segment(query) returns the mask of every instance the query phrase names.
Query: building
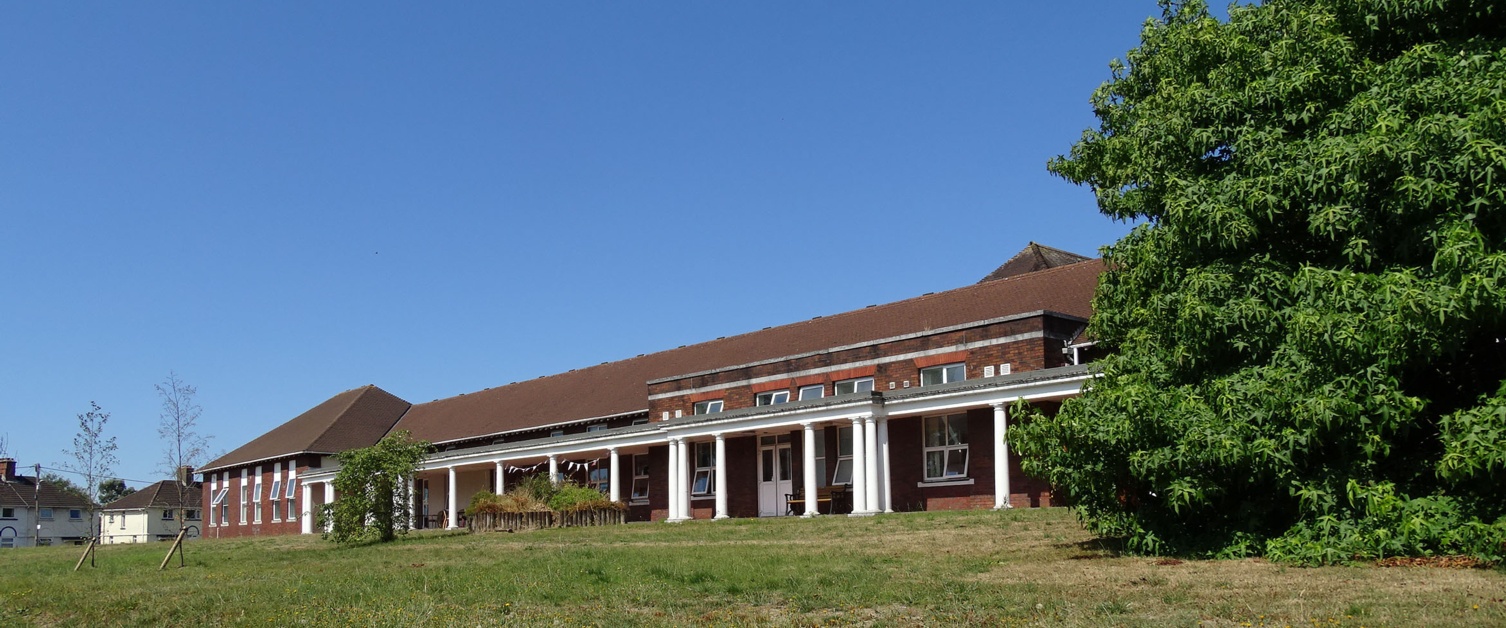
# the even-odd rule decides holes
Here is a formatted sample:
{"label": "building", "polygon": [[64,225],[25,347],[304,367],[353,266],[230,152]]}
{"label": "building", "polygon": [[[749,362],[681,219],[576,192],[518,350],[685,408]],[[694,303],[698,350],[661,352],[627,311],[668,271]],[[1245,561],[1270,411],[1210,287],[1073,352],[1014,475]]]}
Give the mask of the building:
{"label": "building", "polygon": [[206,535],[312,532],[309,512],[333,499],[334,452],[372,444],[388,433],[404,430],[435,445],[414,481],[417,527],[458,526],[454,511],[478,491],[509,487],[524,475],[544,472],[590,484],[629,504],[630,519],[651,520],[797,515],[836,512],[863,515],[894,511],[1051,505],[1050,487],[1021,473],[1003,438],[1012,404],[1022,400],[1051,413],[1091,376],[1075,362],[1102,262],[1033,244],[975,285],[561,373],[422,404],[410,404],[372,385],[346,391],[206,466],[205,494],[213,512]]}
{"label": "building", "polygon": [[0,549],[65,544],[80,544],[92,537],[91,504],[87,498],[62,490],[52,483],[41,481],[35,476],[24,476],[16,474],[16,460],[8,458],[0,458]]}
{"label": "building", "polygon": [[186,538],[192,539],[201,537],[202,487],[196,482],[184,486],[175,480],[162,480],[101,507],[101,544],[137,543],[174,540],[180,531],[180,516],[187,531]]}

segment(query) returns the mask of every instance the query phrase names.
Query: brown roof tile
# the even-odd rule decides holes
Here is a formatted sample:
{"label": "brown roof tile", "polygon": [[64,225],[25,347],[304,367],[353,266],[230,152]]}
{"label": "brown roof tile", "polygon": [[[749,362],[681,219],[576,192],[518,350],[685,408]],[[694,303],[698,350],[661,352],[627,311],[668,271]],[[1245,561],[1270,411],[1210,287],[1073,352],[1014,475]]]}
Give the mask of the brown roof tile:
{"label": "brown roof tile", "polygon": [[647,410],[647,382],[656,379],[789,356],[917,332],[1041,310],[1053,311],[1086,319],[1102,265],[1100,260],[1087,260],[892,303],[786,325],[416,405],[392,428],[410,430],[416,438],[437,442],[454,441],[552,424]]}
{"label": "brown roof tile", "polygon": [[334,453],[376,444],[409,408],[411,404],[373,385],[368,385],[341,393],[204,466],[201,471],[208,472],[260,460],[272,459],[305,452]]}
{"label": "brown roof tile", "polygon": [[1087,261],[1088,257],[1036,243],[1031,241],[1027,246],[979,282],[983,283],[1047,269]]}
{"label": "brown roof tile", "polygon": [[91,506],[89,499],[59,489],[57,484],[43,481],[38,492],[35,476],[13,476],[9,481],[0,481],[0,505],[25,507],[29,508],[39,503],[42,507],[63,508],[77,508],[86,509]]}
{"label": "brown roof tile", "polygon": [[150,508],[185,508],[198,509],[202,501],[200,483],[192,483],[185,489],[181,491],[178,482],[174,480],[163,480],[104,505],[103,510],[124,510]]}

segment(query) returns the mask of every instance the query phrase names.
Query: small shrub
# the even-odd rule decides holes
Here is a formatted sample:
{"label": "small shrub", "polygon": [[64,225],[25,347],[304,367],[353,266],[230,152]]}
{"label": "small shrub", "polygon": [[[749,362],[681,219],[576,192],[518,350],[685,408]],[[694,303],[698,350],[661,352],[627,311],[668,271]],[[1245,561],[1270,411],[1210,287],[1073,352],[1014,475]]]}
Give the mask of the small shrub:
{"label": "small shrub", "polygon": [[547,474],[535,474],[522,478],[511,493],[526,493],[538,500],[547,503],[551,500],[559,489],[550,479]]}
{"label": "small shrub", "polygon": [[616,508],[616,503],[609,500],[594,488],[573,483],[566,483],[559,486],[555,494],[548,502],[550,508],[558,512],[563,512],[602,508]]}

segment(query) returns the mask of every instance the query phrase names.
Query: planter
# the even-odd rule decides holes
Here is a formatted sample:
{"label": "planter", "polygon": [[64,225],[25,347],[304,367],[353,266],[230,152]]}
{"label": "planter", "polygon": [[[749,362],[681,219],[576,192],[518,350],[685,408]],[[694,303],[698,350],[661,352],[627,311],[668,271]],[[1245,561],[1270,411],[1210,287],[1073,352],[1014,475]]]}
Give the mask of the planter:
{"label": "planter", "polygon": [[561,513],[556,513],[556,519],[560,527],[576,527],[593,526],[616,525],[625,523],[626,512],[615,508],[597,509],[576,511]]}

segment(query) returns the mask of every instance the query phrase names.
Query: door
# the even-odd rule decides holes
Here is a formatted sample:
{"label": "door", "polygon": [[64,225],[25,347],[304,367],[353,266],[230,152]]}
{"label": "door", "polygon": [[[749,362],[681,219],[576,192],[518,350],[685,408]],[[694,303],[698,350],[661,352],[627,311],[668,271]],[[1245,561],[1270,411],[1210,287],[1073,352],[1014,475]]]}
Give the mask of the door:
{"label": "door", "polygon": [[759,436],[759,516],[780,516],[787,513],[786,497],[793,489],[793,460],[790,434]]}

